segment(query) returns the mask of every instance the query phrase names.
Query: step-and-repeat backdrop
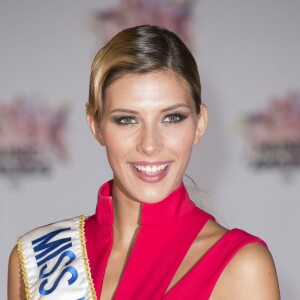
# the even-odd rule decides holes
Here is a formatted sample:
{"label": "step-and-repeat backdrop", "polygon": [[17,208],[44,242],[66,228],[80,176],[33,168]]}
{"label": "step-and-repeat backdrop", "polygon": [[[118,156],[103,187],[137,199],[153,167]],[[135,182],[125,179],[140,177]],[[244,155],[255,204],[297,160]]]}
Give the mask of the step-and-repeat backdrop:
{"label": "step-and-repeat backdrop", "polygon": [[[215,214],[220,223],[230,228],[239,227],[261,237],[267,242],[276,262],[281,287],[282,299],[295,300],[300,298],[300,228],[299,223],[300,199],[300,76],[299,1],[180,0],[152,1],[114,0],[89,1],[73,0],[60,1],[13,0],[0,2],[0,11],[0,202],[1,264],[0,299],[6,299],[6,272],[9,255],[19,235],[35,227],[84,213],[90,214],[94,212],[98,187],[112,176],[103,150],[93,139],[85,122],[85,104],[87,100],[90,65],[96,52],[113,34],[126,27],[145,23],[162,25],[176,32],[188,44],[198,61],[203,87],[203,99],[209,110],[209,122],[207,131],[201,143],[196,147],[187,173],[197,184],[200,189],[191,191],[192,197],[206,209]],[[187,185],[192,185],[188,178]]]}

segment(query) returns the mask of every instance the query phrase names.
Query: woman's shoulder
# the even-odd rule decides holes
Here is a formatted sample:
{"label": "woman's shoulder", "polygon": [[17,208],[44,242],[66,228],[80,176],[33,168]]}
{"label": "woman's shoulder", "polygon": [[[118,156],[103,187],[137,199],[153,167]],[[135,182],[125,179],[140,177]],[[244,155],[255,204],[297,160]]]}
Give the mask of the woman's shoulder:
{"label": "woman's shoulder", "polygon": [[[76,224],[80,224],[76,227],[80,227],[81,220],[83,222],[85,217],[80,216],[80,217],[57,221],[49,224],[37,227],[21,235],[18,239],[17,243],[12,250],[10,254],[9,262],[8,275],[8,283],[9,295],[15,295],[10,299],[25,299],[25,290],[22,271],[23,255],[24,251],[26,252],[30,248],[30,252],[34,252],[34,243],[37,247],[37,251],[44,250],[50,245],[49,240],[50,241],[61,233],[61,232],[66,231]],[[48,247],[49,249],[52,247]]]}
{"label": "woman's shoulder", "polygon": [[230,230],[220,225],[212,220],[208,220],[206,224],[198,236],[198,239],[206,243],[210,249],[218,248],[232,248],[232,251],[237,251],[249,244],[258,243],[267,248],[267,244],[260,238],[243,230],[236,228]]}
{"label": "woman's shoulder", "polygon": [[206,238],[211,238],[214,242],[211,248],[215,250],[221,255],[221,259],[225,266],[220,276],[217,281],[210,299],[260,299],[280,299],[277,275],[273,259],[271,254],[263,240],[242,230],[238,229],[228,230],[214,222],[209,222],[206,227]]}
{"label": "woman's shoulder", "polygon": [[[88,262],[85,249],[84,224],[86,216],[77,217],[56,222],[45,226],[39,227],[21,236],[11,254],[9,264],[9,278],[8,283],[9,295],[15,295],[15,297],[8,299],[23,299],[24,292],[34,295],[40,293],[44,295],[53,295],[50,299],[55,299],[56,295],[60,295],[66,293],[72,293],[72,299],[79,298],[78,295],[85,295],[90,299],[93,292],[90,284],[91,280],[88,268]],[[63,274],[68,273],[69,279]]]}
{"label": "woman's shoulder", "polygon": [[211,299],[271,299],[280,299],[277,275],[273,259],[268,249],[260,243],[251,243],[240,249],[228,264],[218,280],[214,289]]}

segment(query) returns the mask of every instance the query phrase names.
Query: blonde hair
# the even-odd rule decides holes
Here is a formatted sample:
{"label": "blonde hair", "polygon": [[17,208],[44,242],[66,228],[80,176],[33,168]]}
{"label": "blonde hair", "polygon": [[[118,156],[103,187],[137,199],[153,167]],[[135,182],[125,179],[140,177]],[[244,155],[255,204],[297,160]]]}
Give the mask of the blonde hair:
{"label": "blonde hair", "polygon": [[126,74],[145,74],[151,72],[163,70],[170,70],[177,74],[185,80],[190,87],[192,96],[195,103],[195,111],[199,116],[201,101],[201,87],[197,64],[192,54],[178,36],[166,29],[157,26],[149,25],[143,25],[126,29],[120,32],[111,39],[96,55],[92,64],[91,70],[88,102],[86,105],[86,113],[101,121],[105,96],[105,90],[115,80]]}

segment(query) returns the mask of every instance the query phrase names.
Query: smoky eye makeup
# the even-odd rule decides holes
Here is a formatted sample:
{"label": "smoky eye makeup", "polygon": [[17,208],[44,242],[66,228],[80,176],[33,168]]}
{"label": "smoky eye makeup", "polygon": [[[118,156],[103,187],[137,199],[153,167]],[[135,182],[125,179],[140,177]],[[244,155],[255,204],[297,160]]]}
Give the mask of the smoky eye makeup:
{"label": "smoky eye makeup", "polygon": [[[176,124],[181,122],[188,118],[190,114],[189,112],[175,111],[164,114],[162,117],[161,122],[161,123],[170,124]],[[112,122],[118,125],[124,126],[125,125],[131,125],[138,124],[137,116],[135,115],[130,114],[126,113],[121,113],[112,116]]]}
{"label": "smoky eye makeup", "polygon": [[112,117],[113,122],[118,125],[124,126],[125,125],[137,124],[137,121],[135,116],[122,114],[123,115],[116,115]]}
{"label": "smoky eye makeup", "polygon": [[169,114],[165,115],[162,121],[162,123],[164,123],[175,124],[184,121],[187,117],[188,119],[188,113],[178,112],[173,112],[171,113],[167,113]]}

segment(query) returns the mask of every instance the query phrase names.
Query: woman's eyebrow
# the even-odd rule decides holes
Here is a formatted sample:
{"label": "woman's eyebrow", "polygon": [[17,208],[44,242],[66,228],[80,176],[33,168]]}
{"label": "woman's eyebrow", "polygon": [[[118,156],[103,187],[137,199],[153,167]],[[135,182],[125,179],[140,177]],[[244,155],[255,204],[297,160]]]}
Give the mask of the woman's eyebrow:
{"label": "woman's eyebrow", "polygon": [[190,109],[190,106],[186,104],[181,103],[179,104],[172,105],[168,107],[167,107],[160,111],[163,112],[170,111],[181,107],[185,107]]}
{"label": "woman's eyebrow", "polygon": [[[108,113],[111,114],[117,112],[133,114],[139,114],[139,112],[134,110],[123,108],[116,108],[112,110]],[[179,104],[175,104],[167,107],[161,110],[160,112],[164,112],[169,111],[182,107],[186,107],[186,108],[190,109],[190,106],[186,104],[180,103]]]}
{"label": "woman's eyebrow", "polygon": [[138,114],[138,112],[133,110],[122,108],[118,108],[111,110],[109,113],[109,114],[117,112],[127,113],[134,114]]}

